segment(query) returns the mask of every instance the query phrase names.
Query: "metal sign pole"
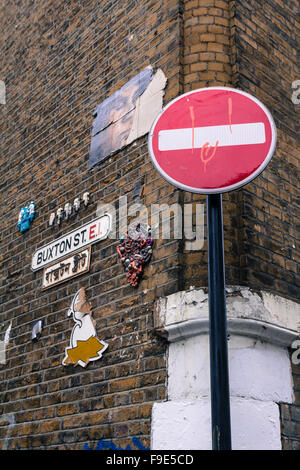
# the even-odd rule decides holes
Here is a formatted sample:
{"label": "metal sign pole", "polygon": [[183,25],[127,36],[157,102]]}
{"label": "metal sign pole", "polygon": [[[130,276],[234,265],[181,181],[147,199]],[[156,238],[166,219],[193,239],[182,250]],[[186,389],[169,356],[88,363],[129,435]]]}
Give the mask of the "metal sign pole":
{"label": "metal sign pole", "polygon": [[[222,206],[221,193],[238,189],[258,176],[268,164],[275,150],[276,142],[276,127],[272,116],[266,107],[254,97],[243,91],[226,87],[209,87],[191,91],[179,96],[165,106],[155,119],[150,130],[148,144],[150,156],[155,167],[168,182],[183,190],[207,195],[209,304],[210,328],[210,358],[213,449],[231,449],[230,412],[226,315]],[[193,155],[196,148],[199,152],[201,161]],[[211,146],[210,142],[216,142],[215,147]],[[206,188],[209,180],[211,189]],[[239,159],[242,152],[243,160]]]}
{"label": "metal sign pole", "polygon": [[210,366],[211,388],[211,412],[212,434],[212,450],[231,450],[230,400],[229,384],[228,361],[227,332],[226,307],[225,282],[224,252],[223,229],[222,195],[220,194],[207,195],[207,218],[208,240],[208,274],[210,333]]}

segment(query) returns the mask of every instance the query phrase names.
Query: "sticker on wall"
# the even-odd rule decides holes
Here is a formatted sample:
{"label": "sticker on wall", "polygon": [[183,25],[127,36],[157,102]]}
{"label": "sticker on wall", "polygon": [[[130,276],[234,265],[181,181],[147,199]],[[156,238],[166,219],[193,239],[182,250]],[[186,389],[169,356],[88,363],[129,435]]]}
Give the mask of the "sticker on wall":
{"label": "sticker on wall", "polygon": [[21,209],[19,213],[18,223],[17,226],[19,227],[19,231],[22,233],[28,230],[35,216],[35,204],[32,200],[29,205]]}
{"label": "sticker on wall", "polygon": [[64,208],[61,207],[57,209],[57,211],[50,214],[49,222],[49,226],[54,227],[56,222],[56,224],[59,228],[63,220],[68,221],[72,215],[76,215],[79,211],[81,207],[86,208],[90,201],[90,192],[85,192],[82,196],[82,198],[76,197],[73,202],[73,205],[69,202],[64,205]]}
{"label": "sticker on wall", "polygon": [[70,308],[68,311],[68,316],[73,315],[73,318],[75,325],[72,330],[70,341],[70,346],[65,349],[65,356],[62,362],[63,365],[74,365],[78,364],[85,368],[90,361],[95,361],[101,358],[103,353],[109,345],[96,337],[95,322],[92,317],[92,312],[90,304],[86,297],[85,289],[81,288],[75,295]]}
{"label": "sticker on wall", "polygon": [[42,320],[38,320],[34,322],[32,328],[31,339],[32,341],[36,341],[40,338],[42,331],[44,323],[44,321]]}
{"label": "sticker on wall", "polygon": [[70,257],[66,258],[59,262],[44,269],[43,274],[42,285],[42,289],[47,289],[61,283],[85,273],[89,271],[90,267],[91,247],[88,247],[85,249],[77,252]]}
{"label": "sticker on wall", "polygon": [[137,287],[142,276],[144,267],[151,260],[153,240],[151,237],[151,228],[145,224],[139,223],[129,230],[127,235],[120,238],[120,243],[117,247],[117,251],[120,259],[125,271],[128,281],[132,286]]}
{"label": "sticker on wall", "polygon": [[163,102],[163,90],[166,85],[166,77],[160,68],[153,76],[152,66],[148,66],[130,80],[118,90],[99,104],[95,111],[92,132],[89,163],[89,169],[113,153],[129,144],[149,131],[155,118],[162,108]]}

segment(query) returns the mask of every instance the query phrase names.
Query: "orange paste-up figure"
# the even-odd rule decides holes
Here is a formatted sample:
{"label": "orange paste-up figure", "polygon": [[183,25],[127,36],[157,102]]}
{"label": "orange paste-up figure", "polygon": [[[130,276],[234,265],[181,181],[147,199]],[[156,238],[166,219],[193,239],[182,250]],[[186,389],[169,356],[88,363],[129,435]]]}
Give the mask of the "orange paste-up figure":
{"label": "orange paste-up figure", "polygon": [[68,317],[72,314],[75,322],[71,335],[70,342],[70,346],[65,349],[65,356],[62,362],[63,365],[78,364],[84,367],[91,361],[97,360],[101,358],[104,351],[108,346],[108,344],[98,339],[96,335],[95,322],[92,317],[91,307],[86,298],[85,288],[81,288],[74,296],[71,307],[68,311]]}

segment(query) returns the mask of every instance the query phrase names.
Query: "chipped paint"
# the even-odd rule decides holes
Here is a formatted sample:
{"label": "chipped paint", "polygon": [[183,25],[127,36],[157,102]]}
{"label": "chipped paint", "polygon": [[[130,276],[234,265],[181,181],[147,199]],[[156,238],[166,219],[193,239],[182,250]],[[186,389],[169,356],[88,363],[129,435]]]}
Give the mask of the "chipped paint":
{"label": "chipped paint", "polygon": [[[298,336],[300,305],[294,302],[264,291],[256,292],[246,287],[236,286],[227,286],[226,291],[229,361],[229,370],[233,449],[266,450],[281,450],[279,403],[293,403],[294,398],[290,356],[287,349]],[[211,449],[209,339],[208,293],[206,289],[197,289],[193,288],[188,291],[177,292],[165,298],[157,299],[155,311],[155,326],[158,333],[168,337],[169,344],[167,358],[168,386],[167,401],[154,404],[152,412],[152,439],[151,448],[157,450],[174,448],[179,449]]]}

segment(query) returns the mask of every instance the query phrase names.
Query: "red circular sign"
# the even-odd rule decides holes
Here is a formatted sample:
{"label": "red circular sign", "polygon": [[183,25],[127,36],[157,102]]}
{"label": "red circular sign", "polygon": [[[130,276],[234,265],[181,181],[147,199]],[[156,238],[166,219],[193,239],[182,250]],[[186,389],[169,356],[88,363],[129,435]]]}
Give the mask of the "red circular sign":
{"label": "red circular sign", "polygon": [[206,194],[227,192],[238,188],[247,183],[259,175],[269,162],[274,152],[276,144],[276,128],[271,114],[263,104],[251,95],[240,90],[221,87],[213,87],[200,89],[181,95],[166,106],[155,120],[150,131],[148,144],[151,157],[155,166],[165,179],[181,189],[193,192]]}

